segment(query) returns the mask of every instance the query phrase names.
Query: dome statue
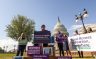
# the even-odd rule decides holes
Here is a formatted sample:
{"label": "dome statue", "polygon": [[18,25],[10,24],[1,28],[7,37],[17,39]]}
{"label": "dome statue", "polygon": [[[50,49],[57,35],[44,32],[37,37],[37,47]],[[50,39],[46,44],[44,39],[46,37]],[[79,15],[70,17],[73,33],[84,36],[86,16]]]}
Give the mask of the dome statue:
{"label": "dome statue", "polygon": [[55,36],[58,32],[59,31],[64,34],[69,35],[69,33],[68,33],[66,28],[65,27],[60,21],[59,17],[58,16],[58,20],[55,26],[54,27],[53,32],[52,30],[52,35]]}

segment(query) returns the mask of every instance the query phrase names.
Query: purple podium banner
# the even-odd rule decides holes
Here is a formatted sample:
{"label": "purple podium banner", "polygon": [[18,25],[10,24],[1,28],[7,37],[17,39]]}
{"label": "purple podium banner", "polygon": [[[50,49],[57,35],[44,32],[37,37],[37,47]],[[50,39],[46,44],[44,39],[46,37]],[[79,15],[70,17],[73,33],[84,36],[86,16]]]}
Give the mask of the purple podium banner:
{"label": "purple podium banner", "polygon": [[33,54],[32,59],[49,59],[49,56],[47,55],[34,55]]}
{"label": "purple podium banner", "polygon": [[56,57],[56,59],[72,59],[72,57],[70,56],[58,56],[60,57]]}
{"label": "purple podium banner", "polygon": [[38,46],[28,46],[27,56],[28,55],[29,56],[41,54],[41,50],[40,46],[36,47]]}

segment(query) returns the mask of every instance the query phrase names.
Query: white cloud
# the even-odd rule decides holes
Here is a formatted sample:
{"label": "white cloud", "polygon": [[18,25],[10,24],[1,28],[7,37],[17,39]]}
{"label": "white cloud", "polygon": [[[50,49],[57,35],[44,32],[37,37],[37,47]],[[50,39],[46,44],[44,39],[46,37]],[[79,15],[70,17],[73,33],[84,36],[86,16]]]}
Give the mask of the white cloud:
{"label": "white cloud", "polygon": [[[0,47],[5,50],[9,51],[14,49],[14,44],[16,47],[15,48],[16,50],[18,46],[18,42],[8,37],[4,38],[6,39],[0,39]],[[27,46],[32,46],[33,45],[32,42],[28,42]],[[4,47],[5,45],[5,49]],[[8,45],[8,49],[7,47]]]}
{"label": "white cloud", "polygon": [[[14,49],[14,45],[16,45],[17,47],[18,43],[18,42],[8,37],[5,38],[7,39],[0,39],[0,47],[3,49],[8,51]],[[16,46],[15,48],[17,49]],[[8,45],[8,49],[7,47]],[[4,47],[5,47],[5,48],[4,49]]]}
{"label": "white cloud", "polygon": [[70,27],[69,30],[75,30],[83,26],[81,25],[74,25]]}

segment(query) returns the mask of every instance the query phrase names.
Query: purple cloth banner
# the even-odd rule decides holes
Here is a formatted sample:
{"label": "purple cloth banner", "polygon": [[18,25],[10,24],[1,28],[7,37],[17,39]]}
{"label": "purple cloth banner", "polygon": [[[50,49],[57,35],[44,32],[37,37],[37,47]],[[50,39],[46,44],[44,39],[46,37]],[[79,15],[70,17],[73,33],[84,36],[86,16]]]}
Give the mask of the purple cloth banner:
{"label": "purple cloth banner", "polygon": [[32,58],[35,59],[49,59],[49,56],[47,55],[33,55]]}
{"label": "purple cloth banner", "polygon": [[72,57],[70,56],[58,56],[60,57],[56,57],[56,59],[72,59]]}
{"label": "purple cloth banner", "polygon": [[27,55],[30,56],[34,55],[41,54],[41,48],[36,46],[37,47],[33,46],[28,46],[28,48]]}

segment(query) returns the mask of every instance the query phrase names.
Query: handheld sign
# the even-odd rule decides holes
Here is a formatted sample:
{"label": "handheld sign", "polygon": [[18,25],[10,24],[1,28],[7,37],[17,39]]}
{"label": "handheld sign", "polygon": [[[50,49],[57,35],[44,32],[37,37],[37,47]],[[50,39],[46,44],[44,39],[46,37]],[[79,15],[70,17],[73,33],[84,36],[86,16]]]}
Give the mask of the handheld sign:
{"label": "handheld sign", "polygon": [[51,37],[50,31],[44,30],[46,31],[35,31],[34,34],[34,43],[50,43],[50,35]]}

